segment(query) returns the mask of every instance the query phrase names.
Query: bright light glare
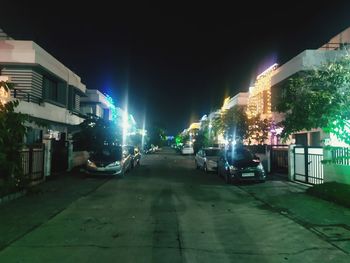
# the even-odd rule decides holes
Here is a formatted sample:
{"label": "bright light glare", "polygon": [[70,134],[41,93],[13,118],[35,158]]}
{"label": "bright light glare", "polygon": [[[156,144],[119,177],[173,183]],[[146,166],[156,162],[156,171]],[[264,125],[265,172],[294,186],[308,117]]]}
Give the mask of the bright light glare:
{"label": "bright light glare", "polygon": [[123,113],[122,124],[123,133],[123,137],[122,142],[123,140],[123,145],[126,145],[127,141],[127,137],[129,125],[128,120],[128,115],[127,108],[126,108]]}
{"label": "bright light glare", "polygon": [[142,135],[141,144],[141,149],[144,150],[145,138],[146,134],[145,125],[145,119],[144,117],[143,122],[141,134]]}

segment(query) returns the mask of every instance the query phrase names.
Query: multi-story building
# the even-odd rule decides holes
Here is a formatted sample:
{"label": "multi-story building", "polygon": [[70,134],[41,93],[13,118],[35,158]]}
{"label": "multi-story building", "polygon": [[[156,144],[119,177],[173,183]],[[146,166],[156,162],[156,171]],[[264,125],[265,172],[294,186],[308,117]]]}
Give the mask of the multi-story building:
{"label": "multi-story building", "polygon": [[107,119],[108,120],[112,120],[112,110],[110,109],[114,108],[114,106],[111,102],[111,101],[107,99],[107,96],[102,93],[98,90],[94,89],[86,89],[86,93],[87,97],[81,98],[81,112],[84,114],[92,114],[101,118]]}
{"label": "multi-story building", "polygon": [[[276,124],[283,120],[283,114],[276,112],[276,106],[284,85],[287,85],[289,79],[294,77],[304,71],[311,70],[327,62],[332,61],[344,56],[345,52],[344,48],[350,43],[350,27],[333,38],[319,49],[313,50],[305,50],[281,66],[274,64],[257,77],[254,86],[249,89],[248,118],[259,114],[262,119],[270,119]],[[321,145],[325,138],[331,136],[324,133],[320,127],[309,131],[302,131],[294,134],[289,142],[294,142],[298,144],[313,146],[317,146]],[[281,129],[275,129],[272,127],[268,144],[279,144],[281,141],[279,136]]]}
{"label": "multi-story building", "polygon": [[248,102],[249,94],[248,92],[241,92],[232,97],[227,97],[224,101],[222,108],[221,106],[221,111],[229,110],[230,109],[237,105],[242,106],[246,106]]}
{"label": "multi-story building", "polygon": [[86,87],[81,81],[80,77],[46,51],[33,41],[25,41],[13,40],[1,31],[0,34],[0,75],[7,78],[9,82],[14,83],[14,88],[11,92],[11,97],[20,101],[19,105],[16,109],[16,111],[28,114],[33,121],[44,123],[40,126],[32,123],[27,124],[31,127],[25,139],[25,144],[30,145],[37,143],[50,142],[50,145],[46,147],[47,152],[45,164],[46,170],[46,174],[57,171],[68,169],[68,142],[70,129],[84,121],[80,112],[80,99],[85,96]]}

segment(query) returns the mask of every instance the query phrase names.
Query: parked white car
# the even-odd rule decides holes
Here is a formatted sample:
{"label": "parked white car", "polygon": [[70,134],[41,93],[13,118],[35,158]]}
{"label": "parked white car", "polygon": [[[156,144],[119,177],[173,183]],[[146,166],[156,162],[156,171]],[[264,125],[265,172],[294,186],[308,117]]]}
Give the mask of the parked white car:
{"label": "parked white car", "polygon": [[198,169],[202,169],[206,172],[213,171],[217,171],[217,166],[218,160],[220,153],[220,148],[212,147],[207,147],[209,148],[204,148],[198,151],[195,157],[195,167]]}
{"label": "parked white car", "polygon": [[131,169],[131,156],[129,153],[127,148],[120,146],[109,146],[99,150],[91,153],[89,158],[87,161],[85,170],[87,174],[94,175],[118,175],[123,177],[127,171]]}
{"label": "parked white car", "polygon": [[185,155],[190,155],[194,154],[194,150],[192,146],[190,145],[184,145],[181,151],[182,154]]}

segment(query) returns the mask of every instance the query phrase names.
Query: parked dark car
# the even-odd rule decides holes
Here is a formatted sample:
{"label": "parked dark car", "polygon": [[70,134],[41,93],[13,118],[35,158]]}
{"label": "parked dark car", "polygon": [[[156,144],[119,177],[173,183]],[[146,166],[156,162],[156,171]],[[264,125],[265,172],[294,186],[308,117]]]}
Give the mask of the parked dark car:
{"label": "parked dark car", "polygon": [[141,155],[141,154],[138,148],[130,145],[126,146],[126,149],[127,147],[129,153],[131,156],[131,168],[135,168],[133,167],[140,165]]}
{"label": "parked dark car", "polygon": [[234,147],[227,151],[222,151],[218,161],[218,175],[223,177],[227,183],[242,181],[255,181],[264,182],[266,178],[265,172],[261,162],[257,156],[256,156],[246,148],[243,146],[238,147]]}
{"label": "parked dark car", "polygon": [[87,174],[96,175],[117,175],[124,176],[127,171],[131,168],[131,156],[125,148],[121,146],[107,146],[102,149],[90,153],[90,157],[87,161],[85,170]]}

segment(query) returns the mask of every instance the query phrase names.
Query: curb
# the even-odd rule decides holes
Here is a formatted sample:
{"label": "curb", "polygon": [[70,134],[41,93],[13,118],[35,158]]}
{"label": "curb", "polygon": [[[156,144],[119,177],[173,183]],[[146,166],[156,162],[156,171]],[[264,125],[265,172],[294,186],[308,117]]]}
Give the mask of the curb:
{"label": "curb", "polygon": [[24,190],[14,193],[6,195],[7,196],[0,197],[0,205],[2,205],[11,201],[19,198],[23,196],[27,193],[27,190]]}

